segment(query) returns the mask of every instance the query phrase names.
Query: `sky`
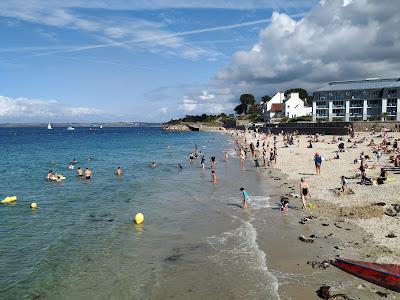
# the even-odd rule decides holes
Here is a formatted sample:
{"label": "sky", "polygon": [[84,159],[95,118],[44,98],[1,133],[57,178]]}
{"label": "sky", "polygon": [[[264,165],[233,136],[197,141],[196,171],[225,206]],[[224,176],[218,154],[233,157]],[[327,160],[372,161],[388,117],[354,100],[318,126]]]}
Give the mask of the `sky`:
{"label": "sky", "polygon": [[253,93],[257,98],[296,87],[306,88],[309,93],[331,81],[372,78],[400,77],[400,1],[394,0],[147,0],[0,0],[0,122],[94,122],[127,121],[162,122],[192,114],[232,113],[241,94]]}

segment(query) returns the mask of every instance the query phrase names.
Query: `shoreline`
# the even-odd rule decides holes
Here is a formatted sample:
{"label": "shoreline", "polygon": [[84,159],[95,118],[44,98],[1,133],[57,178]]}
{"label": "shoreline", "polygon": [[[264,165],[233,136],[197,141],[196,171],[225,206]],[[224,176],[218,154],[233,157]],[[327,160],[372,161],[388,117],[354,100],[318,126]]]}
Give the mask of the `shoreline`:
{"label": "shoreline", "polygon": [[[365,218],[369,214],[376,215],[380,217],[384,216],[381,208],[363,209],[360,213],[350,205],[344,207],[332,202],[315,197],[312,198],[312,202],[320,207],[300,211],[301,203],[300,199],[292,196],[298,193],[298,180],[294,171],[299,171],[291,164],[285,165],[286,161],[292,160],[297,155],[299,159],[307,160],[304,153],[295,155],[297,149],[301,152],[307,145],[303,141],[306,136],[300,136],[300,147],[292,148],[281,148],[281,135],[278,139],[278,164],[271,167],[262,168],[262,172],[270,183],[275,183],[276,193],[289,198],[290,203],[297,210],[289,209],[289,218],[297,218],[296,223],[306,218],[306,223],[293,226],[293,231],[305,235],[316,234],[315,243],[310,244],[299,241],[295,233],[290,235],[296,247],[303,248],[301,258],[296,260],[282,258],[281,254],[274,254],[266,244],[263,234],[259,234],[258,241],[263,251],[267,253],[269,269],[278,270],[295,271],[305,275],[309,272],[318,270],[321,277],[326,277],[324,284],[332,286],[331,293],[345,293],[351,298],[357,296],[372,299],[381,299],[377,292],[381,291],[396,299],[395,293],[357,278],[339,270],[328,263],[336,257],[348,258],[385,263],[399,263],[398,257],[399,251],[376,242],[376,238],[373,234],[375,230],[368,230],[363,226],[363,222],[369,225],[376,221],[377,217],[360,221],[361,216]],[[299,297],[299,288],[304,292],[303,296],[312,299],[318,299],[315,292],[318,288],[315,284],[306,288],[298,284],[287,284],[279,289],[279,293],[283,299],[295,299]],[[229,131],[242,147],[248,147],[251,142],[255,143],[257,139],[248,133],[242,137],[234,136],[240,131]],[[337,279],[351,282],[352,288],[346,287],[338,283]],[[311,185],[313,196],[317,194],[315,186]],[[289,255],[297,256],[297,252],[288,251]],[[275,201],[278,203],[280,199],[276,197]],[[311,171],[314,166],[311,160]],[[244,142],[245,136],[247,141],[246,146]],[[324,136],[326,140],[332,137]],[[316,151],[318,147],[311,150]],[[286,259],[287,263],[281,261]]]}

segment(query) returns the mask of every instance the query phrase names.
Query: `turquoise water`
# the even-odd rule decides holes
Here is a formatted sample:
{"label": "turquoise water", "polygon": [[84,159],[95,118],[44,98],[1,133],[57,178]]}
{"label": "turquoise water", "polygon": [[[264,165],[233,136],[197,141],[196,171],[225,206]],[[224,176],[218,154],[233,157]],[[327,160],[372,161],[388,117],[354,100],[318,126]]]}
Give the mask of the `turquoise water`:
{"label": "turquoise water", "polygon": [[[264,195],[259,178],[240,170],[239,162],[231,157],[229,163],[223,161],[223,151],[233,149],[228,136],[217,133],[165,133],[159,128],[107,128],[91,131],[87,128],[77,128],[73,133],[59,127],[51,131],[40,128],[19,128],[13,129],[0,129],[0,153],[2,160],[0,167],[0,198],[13,195],[18,197],[16,205],[0,205],[0,299],[38,298],[59,299],[164,299],[167,295],[177,298],[239,298],[250,296],[276,298],[276,282],[267,271],[264,253],[257,248],[255,231],[251,224],[252,216],[238,216],[240,196],[239,185],[244,184],[260,195]],[[217,186],[210,183],[210,170],[201,171],[198,159],[191,166],[188,162],[188,155],[196,145],[206,156],[207,163],[212,155],[217,156]],[[75,176],[76,170],[67,170],[68,163],[76,157],[79,166],[92,168],[93,178],[88,181]],[[60,183],[48,182],[44,179],[49,169],[63,174],[67,179]],[[134,225],[132,221],[134,214],[140,211],[145,215],[145,223],[141,226]],[[269,199],[256,197],[255,205],[263,208]],[[113,170],[120,165],[125,171],[123,177],[116,177]],[[36,201],[40,208],[32,211],[28,205]],[[153,160],[160,164],[156,169],[148,166]],[[177,163],[183,164],[184,171],[178,171]],[[246,268],[252,272],[242,276]]]}

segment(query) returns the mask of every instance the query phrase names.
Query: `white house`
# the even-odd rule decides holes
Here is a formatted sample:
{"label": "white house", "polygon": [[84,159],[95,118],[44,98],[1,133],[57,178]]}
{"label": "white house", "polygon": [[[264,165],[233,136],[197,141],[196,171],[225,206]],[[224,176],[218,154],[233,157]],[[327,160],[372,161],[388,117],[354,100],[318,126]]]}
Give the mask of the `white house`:
{"label": "white house", "polygon": [[270,121],[275,115],[275,114],[280,112],[281,110],[281,104],[282,104],[285,97],[284,93],[278,92],[267,102],[265,103],[264,104],[263,110],[264,114],[264,121]]}
{"label": "white house", "polygon": [[284,93],[279,92],[273,96],[270,101],[264,104],[264,122],[270,122],[272,118],[277,117],[284,117],[293,118],[298,117],[307,116],[312,114],[312,107],[307,107],[305,104],[305,100],[303,100],[299,97],[299,93],[292,93],[285,98]]}

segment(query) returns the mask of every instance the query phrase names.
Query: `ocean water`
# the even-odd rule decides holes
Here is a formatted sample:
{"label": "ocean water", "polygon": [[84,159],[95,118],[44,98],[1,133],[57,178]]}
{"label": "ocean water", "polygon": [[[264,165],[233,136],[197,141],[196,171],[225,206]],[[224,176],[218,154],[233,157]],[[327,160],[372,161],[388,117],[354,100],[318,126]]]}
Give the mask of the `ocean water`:
{"label": "ocean water", "polygon": [[[78,128],[72,132],[59,127],[51,131],[41,128],[0,128],[0,198],[13,195],[19,197],[15,205],[0,205],[0,299],[245,299],[278,299],[278,281],[267,268],[268,258],[258,246],[255,220],[258,211],[269,209],[274,205],[270,200],[265,179],[253,168],[241,166],[233,150],[235,146],[228,136],[221,133],[167,133],[158,128],[107,128],[91,131],[87,128]],[[76,177],[75,170],[67,170],[67,164],[75,158],[78,166],[91,168],[93,173],[91,181]],[[189,165],[188,155],[196,145],[206,157],[207,168],[202,172],[199,158]],[[240,209],[240,186],[245,186],[251,196],[250,209],[246,212]],[[208,160],[212,155],[217,157],[217,185],[212,185]],[[47,182],[45,178],[49,169],[63,174],[67,179],[61,183]],[[145,215],[145,224],[135,225],[132,220],[137,211]],[[114,169],[120,165],[125,171],[122,177],[114,176]],[[30,202],[38,202],[38,210],[29,209]],[[160,164],[156,169],[148,166],[153,160]],[[224,158],[225,150],[231,155],[226,162]],[[183,164],[183,171],[178,170],[177,163]]]}

